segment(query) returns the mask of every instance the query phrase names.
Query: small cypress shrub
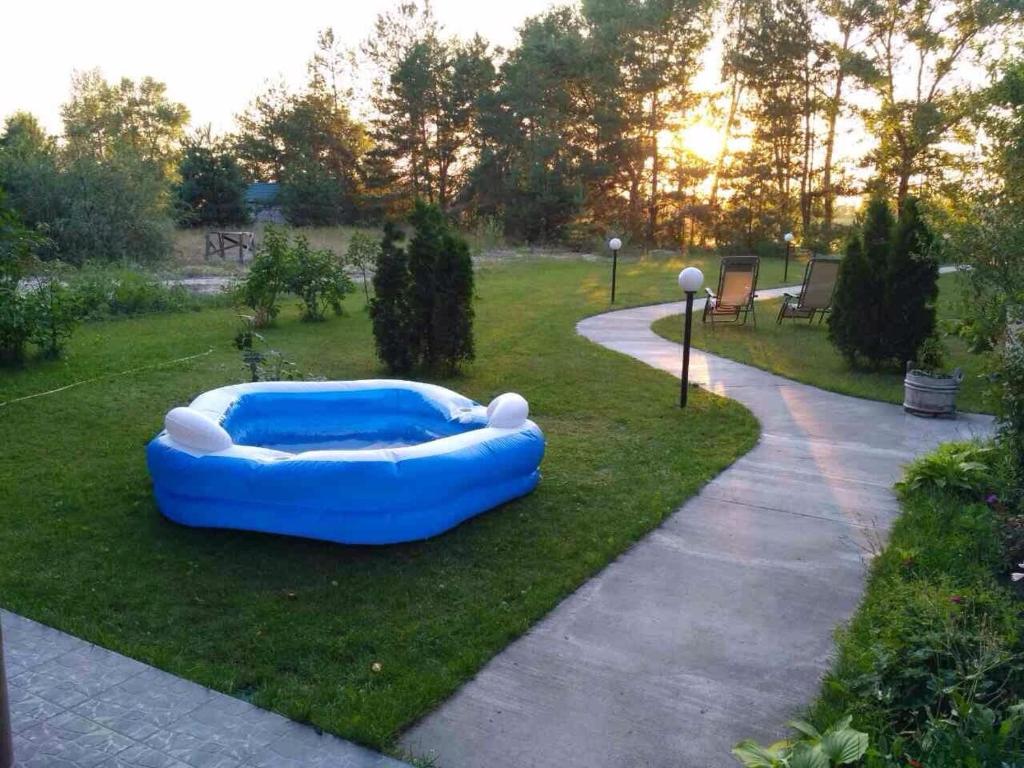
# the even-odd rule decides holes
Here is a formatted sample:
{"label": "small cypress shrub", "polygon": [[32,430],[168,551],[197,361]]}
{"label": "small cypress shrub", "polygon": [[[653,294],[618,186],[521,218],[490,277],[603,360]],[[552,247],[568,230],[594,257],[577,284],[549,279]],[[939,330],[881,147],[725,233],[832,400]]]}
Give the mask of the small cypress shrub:
{"label": "small cypress shrub", "polygon": [[934,255],[934,238],[921,216],[918,201],[908,197],[903,203],[896,226],[888,265],[885,306],[888,316],[887,327],[883,336],[887,355],[901,365],[915,359],[923,344],[935,332],[936,318],[935,304],[938,294],[938,265]]}
{"label": "small cypress shrub", "polygon": [[436,352],[433,345],[435,335],[432,331],[436,293],[435,270],[443,249],[443,239],[447,229],[447,224],[439,208],[417,199],[410,220],[415,230],[409,245],[409,267],[411,279],[410,308],[415,325],[419,330],[416,355],[428,369],[436,368]]}
{"label": "small cypress shrub", "polygon": [[442,236],[441,247],[435,266],[435,293],[431,325],[432,340],[430,345],[435,357],[435,364],[442,366],[448,375],[455,374],[461,362],[474,359],[474,343],[472,331],[474,312],[472,304],[474,280],[472,263],[467,242],[450,231]]}
{"label": "small cypress shrub", "polygon": [[400,233],[392,224],[386,226],[374,279],[375,297],[371,300],[370,307],[378,355],[392,373],[407,372],[418,364],[431,371],[454,375],[461,363],[474,358],[473,324],[473,269],[468,244],[453,231],[438,207],[418,202],[411,218],[415,231],[407,252],[399,246]]}
{"label": "small cypress shrub", "polygon": [[935,328],[938,269],[933,250],[934,239],[922,218],[917,200],[911,198],[905,199],[898,221],[894,219],[887,202],[880,196],[870,200],[861,234],[849,242],[846,256],[840,268],[832,312],[829,318],[829,338],[852,366],[864,361],[876,368],[885,364],[903,365],[916,357],[923,343],[933,335]]}
{"label": "small cypress shrub", "polygon": [[406,373],[412,368],[416,360],[416,328],[413,323],[410,307],[411,284],[407,253],[400,243],[404,236],[391,222],[384,226],[384,234],[373,279],[374,295],[369,305],[377,353],[390,373]]}
{"label": "small cypress shrub", "polygon": [[888,308],[887,278],[894,232],[894,219],[888,204],[883,197],[875,197],[869,202],[861,234],[850,239],[847,246],[846,255],[840,267],[832,310],[829,317],[829,338],[852,366],[865,361],[876,367],[892,358],[886,339],[891,330]]}

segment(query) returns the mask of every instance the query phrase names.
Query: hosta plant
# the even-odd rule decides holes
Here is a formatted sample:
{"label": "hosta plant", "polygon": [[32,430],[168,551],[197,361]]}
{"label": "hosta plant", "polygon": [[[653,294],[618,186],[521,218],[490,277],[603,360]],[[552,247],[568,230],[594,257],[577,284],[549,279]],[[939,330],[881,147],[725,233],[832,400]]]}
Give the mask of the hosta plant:
{"label": "hosta plant", "polygon": [[853,764],[864,756],[868,748],[868,735],[851,727],[852,718],[848,716],[834,724],[822,733],[809,723],[802,721],[792,721],[788,724],[798,732],[798,736],[763,747],[750,739],[740,742],[731,752],[747,768],[826,768]]}
{"label": "hosta plant", "polygon": [[904,478],[897,486],[901,491],[918,490],[931,487],[939,490],[978,496],[990,486],[996,448],[990,445],[968,442],[943,444],[934,452],[912,463],[908,468]]}

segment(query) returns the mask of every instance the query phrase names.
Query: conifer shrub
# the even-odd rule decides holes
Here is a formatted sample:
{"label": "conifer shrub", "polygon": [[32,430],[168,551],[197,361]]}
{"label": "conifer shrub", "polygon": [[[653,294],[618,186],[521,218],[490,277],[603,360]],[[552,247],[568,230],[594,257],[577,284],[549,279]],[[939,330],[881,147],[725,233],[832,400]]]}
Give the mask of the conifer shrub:
{"label": "conifer shrub", "polygon": [[922,219],[918,200],[909,197],[904,202],[896,224],[887,272],[886,305],[889,326],[883,336],[889,355],[900,363],[915,359],[922,346],[934,333],[936,324],[936,303],[938,296],[938,265],[934,255],[934,237]]}
{"label": "conifer shrub", "polygon": [[431,320],[432,350],[434,357],[431,363],[433,367],[439,367],[448,375],[453,375],[463,361],[471,361],[474,357],[474,342],[472,328],[474,313],[472,302],[474,283],[473,267],[468,245],[465,240],[450,232],[446,232],[441,239],[441,247],[436,260],[434,273],[435,291]]}
{"label": "conifer shrub", "polygon": [[473,268],[468,244],[452,228],[436,206],[418,202],[410,218],[415,232],[406,251],[399,243],[400,235],[393,225],[386,227],[374,280],[374,295],[370,307],[378,355],[392,373],[404,373],[419,365],[430,372],[454,375],[462,363],[474,358],[473,325]]}
{"label": "conifer shrub", "polygon": [[413,367],[416,357],[414,353],[416,341],[410,306],[411,281],[407,254],[401,243],[405,235],[391,222],[385,225],[375,272],[373,278],[374,296],[370,301],[369,307],[377,353],[391,374],[407,373]]}
{"label": "conifer shrub", "polygon": [[934,334],[938,270],[934,255],[933,238],[922,218],[916,201],[908,198],[896,222],[885,198],[875,197],[869,203],[861,232],[850,239],[839,272],[829,325],[829,338],[852,367],[865,364],[875,368],[887,365],[902,366],[915,358],[922,344]]}

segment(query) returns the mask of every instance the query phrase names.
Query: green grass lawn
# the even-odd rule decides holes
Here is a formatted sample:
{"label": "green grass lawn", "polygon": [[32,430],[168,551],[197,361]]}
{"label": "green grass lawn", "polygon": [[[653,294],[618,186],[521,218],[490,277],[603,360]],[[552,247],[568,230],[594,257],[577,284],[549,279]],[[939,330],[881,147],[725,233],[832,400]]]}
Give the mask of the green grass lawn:
{"label": "green grass lawn", "polygon": [[[501,507],[428,542],[380,548],[360,548],[241,532],[189,529],[163,520],[153,504],[144,459],[145,444],[160,428],[165,411],[208,389],[244,379],[239,355],[231,345],[237,319],[229,308],[91,324],[76,332],[65,360],[0,373],[0,403],[100,376],[108,377],[0,408],[0,605],[178,674],[375,747],[390,749],[398,732],[437,705],[490,658],[756,442],[758,425],[743,407],[703,392],[695,392],[685,413],[676,407],[677,383],[672,377],[582,340],[573,330],[579,318],[607,309],[607,262],[537,261],[487,267],[478,272],[477,360],[459,379],[441,382],[484,403],[505,390],[522,392],[549,441],[541,485],[531,496]],[[300,323],[291,305],[267,334],[268,342],[308,373],[336,379],[380,376],[367,318],[358,294],[348,300],[348,315],[319,324]],[[675,299],[679,261],[625,261],[620,267],[619,305]],[[203,356],[181,363],[157,364],[198,353]],[[770,262],[764,271],[771,277],[780,265]],[[717,434],[713,446],[704,437],[710,428]],[[149,366],[128,376],[108,375]]]}
{"label": "green grass lawn", "polygon": [[[693,330],[694,346],[725,357],[828,390],[870,399],[899,403],[903,402],[903,373],[899,371],[852,371],[828,341],[826,323],[810,325],[807,321],[786,320],[782,326],[775,325],[781,299],[757,302],[758,325],[705,327],[697,318]],[[985,356],[972,354],[960,338],[944,338],[949,368],[962,367],[966,375],[958,399],[958,408],[963,411],[990,412],[992,407],[986,402]],[[940,322],[959,317],[961,305],[960,275],[951,274],[940,277],[938,312]],[[652,328],[659,334],[678,343],[682,337],[682,319],[679,314],[658,320]]]}

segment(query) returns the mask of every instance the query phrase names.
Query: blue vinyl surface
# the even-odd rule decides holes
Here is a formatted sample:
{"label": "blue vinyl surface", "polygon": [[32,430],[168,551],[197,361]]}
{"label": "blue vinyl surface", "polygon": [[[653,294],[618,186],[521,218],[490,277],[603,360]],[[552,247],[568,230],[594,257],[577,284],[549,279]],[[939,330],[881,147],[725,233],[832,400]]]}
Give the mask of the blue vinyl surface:
{"label": "blue vinyl surface", "polygon": [[530,492],[538,484],[545,441],[539,427],[527,418],[511,429],[488,426],[487,409],[449,390],[420,383],[384,380],[359,382],[275,382],[228,387],[201,395],[190,406],[231,435],[232,447],[208,453],[191,449],[164,431],[148,444],[147,458],[158,506],[165,516],[185,525],[244,529],[355,544],[386,544],[432,537],[483,511]]}

